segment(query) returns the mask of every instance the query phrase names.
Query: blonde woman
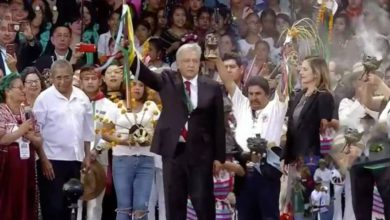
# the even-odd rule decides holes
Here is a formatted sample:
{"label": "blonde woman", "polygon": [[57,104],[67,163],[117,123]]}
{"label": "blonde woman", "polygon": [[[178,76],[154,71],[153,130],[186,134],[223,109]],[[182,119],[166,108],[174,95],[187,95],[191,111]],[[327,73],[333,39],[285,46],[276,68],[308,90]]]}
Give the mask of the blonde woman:
{"label": "blonde woman", "polygon": [[331,120],[334,107],[334,100],[332,95],[330,92],[329,73],[328,66],[323,58],[315,57],[307,57],[302,63],[301,69],[299,73],[303,90],[296,94],[287,113],[288,119],[288,124],[286,150],[284,154],[285,164],[294,163],[301,156],[316,155],[320,156],[320,131],[324,130],[327,123]]}

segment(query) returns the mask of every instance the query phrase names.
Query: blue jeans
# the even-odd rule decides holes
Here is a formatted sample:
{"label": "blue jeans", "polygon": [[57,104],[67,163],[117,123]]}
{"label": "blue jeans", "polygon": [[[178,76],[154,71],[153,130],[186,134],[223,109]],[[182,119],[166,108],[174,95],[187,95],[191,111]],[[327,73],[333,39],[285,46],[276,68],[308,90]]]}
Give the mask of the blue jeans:
{"label": "blue jeans", "polygon": [[135,218],[133,219],[147,220],[148,205],[155,171],[154,158],[149,156],[113,156],[113,179],[117,197],[117,213],[116,220],[132,220],[132,214],[133,212],[133,217],[136,212],[146,213],[140,218]]}

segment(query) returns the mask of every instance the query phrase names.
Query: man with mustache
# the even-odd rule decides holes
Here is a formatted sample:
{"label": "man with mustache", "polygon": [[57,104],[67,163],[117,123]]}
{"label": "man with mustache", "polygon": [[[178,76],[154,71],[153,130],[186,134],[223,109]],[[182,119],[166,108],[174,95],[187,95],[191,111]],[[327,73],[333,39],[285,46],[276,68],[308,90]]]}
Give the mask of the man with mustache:
{"label": "man with mustache", "polygon": [[[273,146],[280,146],[280,142],[282,134],[282,128],[285,116],[287,110],[287,106],[284,95],[282,95],[279,88],[273,100],[269,100],[270,89],[267,80],[259,76],[250,77],[242,92],[237,83],[237,76],[242,75],[243,68],[238,66],[241,62],[239,57],[224,57],[223,61],[219,59],[215,62],[219,70],[226,66],[225,71],[219,71],[221,79],[233,103],[233,112],[237,122],[235,137],[237,142],[245,152],[249,152],[247,140],[254,137],[258,134],[269,143],[273,143]],[[237,206],[240,220],[265,219],[279,219],[279,210],[278,203],[280,187],[280,178],[270,178],[260,173],[259,163],[255,161],[248,161],[247,165],[255,163],[254,166],[248,166],[245,179],[238,195]]]}

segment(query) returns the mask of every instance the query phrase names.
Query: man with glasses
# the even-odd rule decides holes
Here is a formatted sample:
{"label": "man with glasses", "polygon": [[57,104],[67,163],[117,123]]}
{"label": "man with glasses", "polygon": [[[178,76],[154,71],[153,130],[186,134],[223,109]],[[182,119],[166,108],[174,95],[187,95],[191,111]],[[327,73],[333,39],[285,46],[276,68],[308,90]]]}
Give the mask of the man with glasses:
{"label": "man with glasses", "polygon": [[38,176],[43,220],[66,220],[70,219],[70,213],[67,209],[62,191],[63,184],[72,178],[80,179],[80,170],[82,166],[88,169],[90,161],[90,144],[94,139],[92,107],[89,98],[79,89],[72,86],[73,74],[73,70],[71,64],[65,60],[58,60],[53,63],[50,72],[53,85],[39,95],[34,105],[33,112],[34,112],[43,137],[43,148],[49,161],[48,165],[43,166],[38,162]]}

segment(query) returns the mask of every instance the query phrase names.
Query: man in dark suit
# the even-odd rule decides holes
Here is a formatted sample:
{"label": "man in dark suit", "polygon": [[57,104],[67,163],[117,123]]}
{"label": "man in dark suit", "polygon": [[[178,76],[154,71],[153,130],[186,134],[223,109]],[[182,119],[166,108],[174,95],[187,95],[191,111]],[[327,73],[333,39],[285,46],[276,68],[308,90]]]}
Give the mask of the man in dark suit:
{"label": "man in dark suit", "polygon": [[45,69],[50,69],[52,64],[57,60],[66,60],[70,62],[74,67],[78,67],[84,65],[81,62],[81,58],[84,54],[80,52],[73,53],[70,47],[71,41],[72,39],[71,30],[68,26],[62,25],[58,25],[53,27],[50,40],[51,44],[49,44],[45,51],[43,55],[36,60],[35,66],[40,72],[44,72]]}
{"label": "man in dark suit", "polygon": [[[163,109],[156,127],[151,151],[161,155],[163,159],[163,172],[165,192],[167,204],[167,220],[186,220],[186,210],[187,198],[190,197],[199,220],[215,220],[215,201],[213,193],[213,171],[218,172],[225,159],[225,136],[223,102],[222,93],[217,83],[199,74],[201,50],[198,44],[191,43],[182,45],[178,50],[176,56],[177,60],[178,72],[166,70],[159,74],[154,73],[141,63],[139,79],[151,88],[159,92],[163,105]],[[132,72],[136,73],[137,59],[131,67]]]}

